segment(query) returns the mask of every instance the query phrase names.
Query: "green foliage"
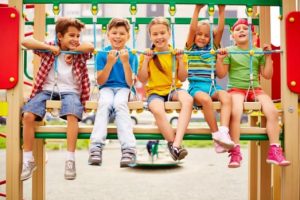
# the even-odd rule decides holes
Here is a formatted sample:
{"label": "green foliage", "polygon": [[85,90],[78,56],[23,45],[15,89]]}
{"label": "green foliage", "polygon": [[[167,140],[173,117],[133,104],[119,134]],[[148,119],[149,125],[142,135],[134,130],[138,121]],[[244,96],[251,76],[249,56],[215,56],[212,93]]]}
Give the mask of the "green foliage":
{"label": "green foliage", "polygon": [[[0,149],[5,149],[6,147],[6,142],[5,138],[0,137]],[[6,126],[1,126],[0,124],[0,133],[6,133]]]}

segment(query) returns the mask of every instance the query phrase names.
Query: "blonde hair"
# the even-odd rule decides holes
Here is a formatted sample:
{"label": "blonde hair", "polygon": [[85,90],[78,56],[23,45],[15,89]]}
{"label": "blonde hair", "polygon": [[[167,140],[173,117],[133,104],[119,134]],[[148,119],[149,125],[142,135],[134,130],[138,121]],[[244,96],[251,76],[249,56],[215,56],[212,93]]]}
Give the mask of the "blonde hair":
{"label": "blonde hair", "polygon": [[129,34],[130,26],[130,24],[128,20],[129,19],[123,18],[112,18],[109,22],[107,26],[108,27],[108,31],[109,31],[114,27],[119,27],[123,26]]}
{"label": "blonde hair", "polygon": [[151,28],[153,25],[160,24],[165,25],[167,28],[169,32],[170,30],[170,24],[168,19],[164,17],[160,16],[158,17],[156,17],[152,19],[148,26],[148,31],[150,35],[151,33]]}

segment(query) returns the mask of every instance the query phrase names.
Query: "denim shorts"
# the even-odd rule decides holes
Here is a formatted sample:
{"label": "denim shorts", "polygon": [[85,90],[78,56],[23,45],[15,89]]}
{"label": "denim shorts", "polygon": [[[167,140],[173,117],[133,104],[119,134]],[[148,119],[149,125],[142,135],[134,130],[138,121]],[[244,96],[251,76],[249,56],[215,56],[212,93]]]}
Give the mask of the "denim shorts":
{"label": "denim shorts", "polygon": [[[70,92],[60,92],[61,96],[62,106],[59,115],[61,118],[66,119],[67,115],[72,115],[76,116],[79,120],[79,122],[82,118],[83,111],[83,107],[80,101],[80,97],[78,94]],[[36,115],[36,121],[41,121],[44,117],[46,113],[46,101],[50,99],[51,95],[51,91],[42,91],[39,93],[31,99],[23,106],[22,110],[22,114],[26,112],[28,112],[32,113]],[[59,100],[59,94],[57,93],[53,93],[52,100]]]}
{"label": "denim shorts", "polygon": [[[159,95],[154,93],[149,95],[148,100],[147,98],[147,102],[148,106],[150,104],[152,100],[157,99],[159,99],[164,102],[168,101],[168,97],[170,100],[171,101],[173,97],[176,93],[178,91],[184,90],[180,88],[177,89],[172,91],[169,94],[165,95]],[[170,94],[170,98],[169,96]]]}
{"label": "denim shorts", "polygon": [[197,92],[203,92],[209,94],[211,96],[213,96],[215,93],[216,92],[220,90],[223,90],[222,87],[216,84],[215,83],[215,87],[216,88],[212,87],[210,92],[211,82],[191,82],[188,89],[188,93],[194,98]]}

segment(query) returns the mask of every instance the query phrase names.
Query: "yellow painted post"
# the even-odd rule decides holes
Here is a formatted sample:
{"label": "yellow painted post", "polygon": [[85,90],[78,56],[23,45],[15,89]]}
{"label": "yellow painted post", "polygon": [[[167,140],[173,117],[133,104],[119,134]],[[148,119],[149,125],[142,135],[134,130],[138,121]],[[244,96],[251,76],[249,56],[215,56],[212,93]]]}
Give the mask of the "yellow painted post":
{"label": "yellow painted post", "polygon": [[296,0],[282,0],[283,18],[281,21],[281,48],[283,49],[283,53],[281,55],[281,96],[284,115],[283,114],[284,122],[285,146],[285,154],[288,160],[290,160],[292,164],[289,166],[282,169],[282,200],[300,200],[300,190],[299,192],[300,184],[300,164],[299,160],[300,156],[300,151],[299,147],[300,141],[299,133],[300,135],[299,124],[299,116],[297,111],[298,103],[298,95],[293,93],[288,89],[287,84],[287,68],[286,61],[287,57],[286,52],[286,42],[285,19],[289,12],[296,10]]}
{"label": "yellow painted post", "polygon": [[[7,200],[22,200],[22,194],[23,186],[20,180],[20,173],[22,161],[20,145],[20,120],[21,114],[20,112],[23,101],[23,74],[22,53],[20,48],[19,53],[19,68],[18,77],[19,75],[18,83],[15,88],[7,91],[8,111],[7,125],[6,152],[7,153],[6,160],[6,188]],[[21,41],[23,33],[23,29],[22,8],[22,1],[18,0],[9,0],[8,2],[9,6],[14,7],[19,11],[19,25],[19,41]]]}
{"label": "yellow painted post", "polygon": [[[35,200],[41,200],[46,199],[45,190],[45,155],[44,140],[42,139],[36,139],[34,143],[33,151],[37,166],[37,170],[34,173],[32,179],[32,199]],[[34,32],[33,37],[38,40],[40,41],[44,41],[45,37],[45,26],[46,28],[45,17],[46,14],[45,9],[45,5],[41,4],[41,5],[36,4],[34,10]],[[34,58],[33,62],[34,66],[34,75],[36,75],[40,64],[40,59],[39,57],[35,55]]]}

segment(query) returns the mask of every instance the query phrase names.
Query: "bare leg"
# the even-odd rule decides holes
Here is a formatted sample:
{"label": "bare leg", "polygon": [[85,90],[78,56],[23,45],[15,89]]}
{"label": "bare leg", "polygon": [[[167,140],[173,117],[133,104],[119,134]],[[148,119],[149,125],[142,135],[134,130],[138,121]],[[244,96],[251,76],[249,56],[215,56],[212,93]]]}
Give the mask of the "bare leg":
{"label": "bare leg", "polygon": [[264,94],[262,94],[257,96],[258,101],[262,104],[262,109],[267,121],[266,128],[270,143],[279,143],[279,139],[280,129],[279,124],[278,113],[271,99],[268,95]]}
{"label": "bare leg", "polygon": [[166,141],[167,140],[169,142],[173,142],[175,137],[175,134],[173,129],[169,123],[165,112],[164,102],[160,100],[156,99],[153,99],[149,105],[149,108],[153,114],[156,121],[158,127],[160,131],[163,135]]}
{"label": "bare leg", "polygon": [[23,148],[24,152],[32,151],[33,147],[34,138],[35,120],[36,116],[32,113],[28,112],[25,112],[23,115]]}
{"label": "bare leg", "polygon": [[232,96],[232,109],[230,123],[230,134],[232,139],[235,144],[239,144],[240,140],[240,122],[243,111],[243,107],[244,97],[242,94],[234,93],[230,95]]}
{"label": "bare leg", "polygon": [[187,92],[183,91],[179,91],[178,90],[177,95],[174,96],[172,100],[179,100],[179,101],[181,104],[181,110],[179,114],[177,129],[173,146],[178,147],[180,147],[185,133],[191,118],[192,109],[193,105],[193,99]]}
{"label": "bare leg", "polygon": [[219,99],[221,103],[220,123],[221,126],[224,126],[229,127],[229,124],[231,112],[232,101],[231,100],[231,95],[229,94],[225,91],[218,91],[212,96],[213,100],[217,100]]}
{"label": "bare leg", "polygon": [[218,128],[214,113],[212,100],[210,96],[206,93],[202,92],[197,92],[194,98],[194,99],[197,105],[202,105],[203,107],[203,111],[205,119],[209,126],[211,130],[211,132],[217,132],[218,130]]}
{"label": "bare leg", "polygon": [[77,139],[79,127],[78,129],[78,120],[75,116],[71,115],[68,115],[67,118],[67,124],[68,122],[67,129],[67,151],[71,152],[75,152]]}

